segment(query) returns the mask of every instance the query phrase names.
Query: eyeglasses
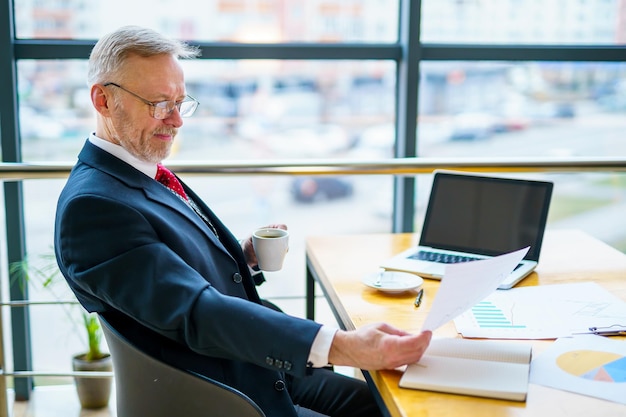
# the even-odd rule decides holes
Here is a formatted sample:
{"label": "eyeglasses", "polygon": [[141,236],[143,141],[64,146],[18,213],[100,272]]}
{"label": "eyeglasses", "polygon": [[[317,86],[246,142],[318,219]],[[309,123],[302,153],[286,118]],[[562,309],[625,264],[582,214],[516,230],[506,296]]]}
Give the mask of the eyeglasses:
{"label": "eyeglasses", "polygon": [[152,102],[147,100],[133,92],[113,82],[110,82],[103,84],[104,87],[111,86],[117,87],[133,96],[151,107],[151,116],[156,119],[161,120],[170,116],[176,107],[177,108],[181,117],[189,117],[193,115],[199,104],[197,100],[188,95],[181,101],[170,101]]}

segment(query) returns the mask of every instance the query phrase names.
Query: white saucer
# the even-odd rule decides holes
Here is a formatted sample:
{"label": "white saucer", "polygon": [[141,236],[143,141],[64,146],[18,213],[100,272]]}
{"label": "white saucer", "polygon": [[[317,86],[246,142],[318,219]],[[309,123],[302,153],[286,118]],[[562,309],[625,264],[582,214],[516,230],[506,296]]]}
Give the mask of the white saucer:
{"label": "white saucer", "polygon": [[387,293],[399,293],[419,288],[423,283],[423,279],[416,275],[409,273],[397,271],[385,271],[369,274],[363,277],[361,281],[367,286]]}

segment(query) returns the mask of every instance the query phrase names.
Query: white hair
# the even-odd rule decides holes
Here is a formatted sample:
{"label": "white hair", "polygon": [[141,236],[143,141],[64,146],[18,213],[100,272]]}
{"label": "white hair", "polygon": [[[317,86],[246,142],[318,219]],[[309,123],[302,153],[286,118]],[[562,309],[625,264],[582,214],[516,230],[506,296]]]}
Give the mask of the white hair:
{"label": "white hair", "polygon": [[199,55],[199,49],[184,42],[168,38],[153,30],[136,26],[125,26],[102,37],[96,44],[92,50],[89,58],[87,79],[89,86],[109,81],[122,71],[126,58],[131,55],[138,55],[142,57],[148,57],[165,54],[184,59],[193,58]]}

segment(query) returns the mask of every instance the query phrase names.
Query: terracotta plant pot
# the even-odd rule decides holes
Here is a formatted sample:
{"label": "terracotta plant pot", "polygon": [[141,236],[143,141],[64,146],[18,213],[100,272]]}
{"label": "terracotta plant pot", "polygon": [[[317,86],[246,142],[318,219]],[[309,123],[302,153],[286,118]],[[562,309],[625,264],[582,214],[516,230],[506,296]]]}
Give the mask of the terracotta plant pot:
{"label": "terracotta plant pot", "polygon": [[[79,377],[75,377],[75,383],[78,395],[82,408],[89,409],[96,409],[105,407],[108,405],[111,392],[112,382],[112,378],[107,377],[101,378]],[[93,361],[88,361],[84,360],[85,354],[73,356],[72,361],[74,371],[97,371],[99,372],[112,371],[112,361],[111,356],[107,354],[104,358]]]}

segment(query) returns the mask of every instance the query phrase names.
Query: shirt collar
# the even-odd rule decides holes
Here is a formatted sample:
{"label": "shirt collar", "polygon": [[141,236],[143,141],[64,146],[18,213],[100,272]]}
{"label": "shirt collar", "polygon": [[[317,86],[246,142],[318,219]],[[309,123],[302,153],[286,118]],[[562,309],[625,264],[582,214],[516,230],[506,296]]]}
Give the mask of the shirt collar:
{"label": "shirt collar", "polygon": [[121,146],[110,142],[96,136],[95,132],[90,135],[89,140],[92,144],[96,146],[118,158],[127,163],[151,178],[155,178],[157,172],[157,168],[156,164],[143,161],[138,159]]}

